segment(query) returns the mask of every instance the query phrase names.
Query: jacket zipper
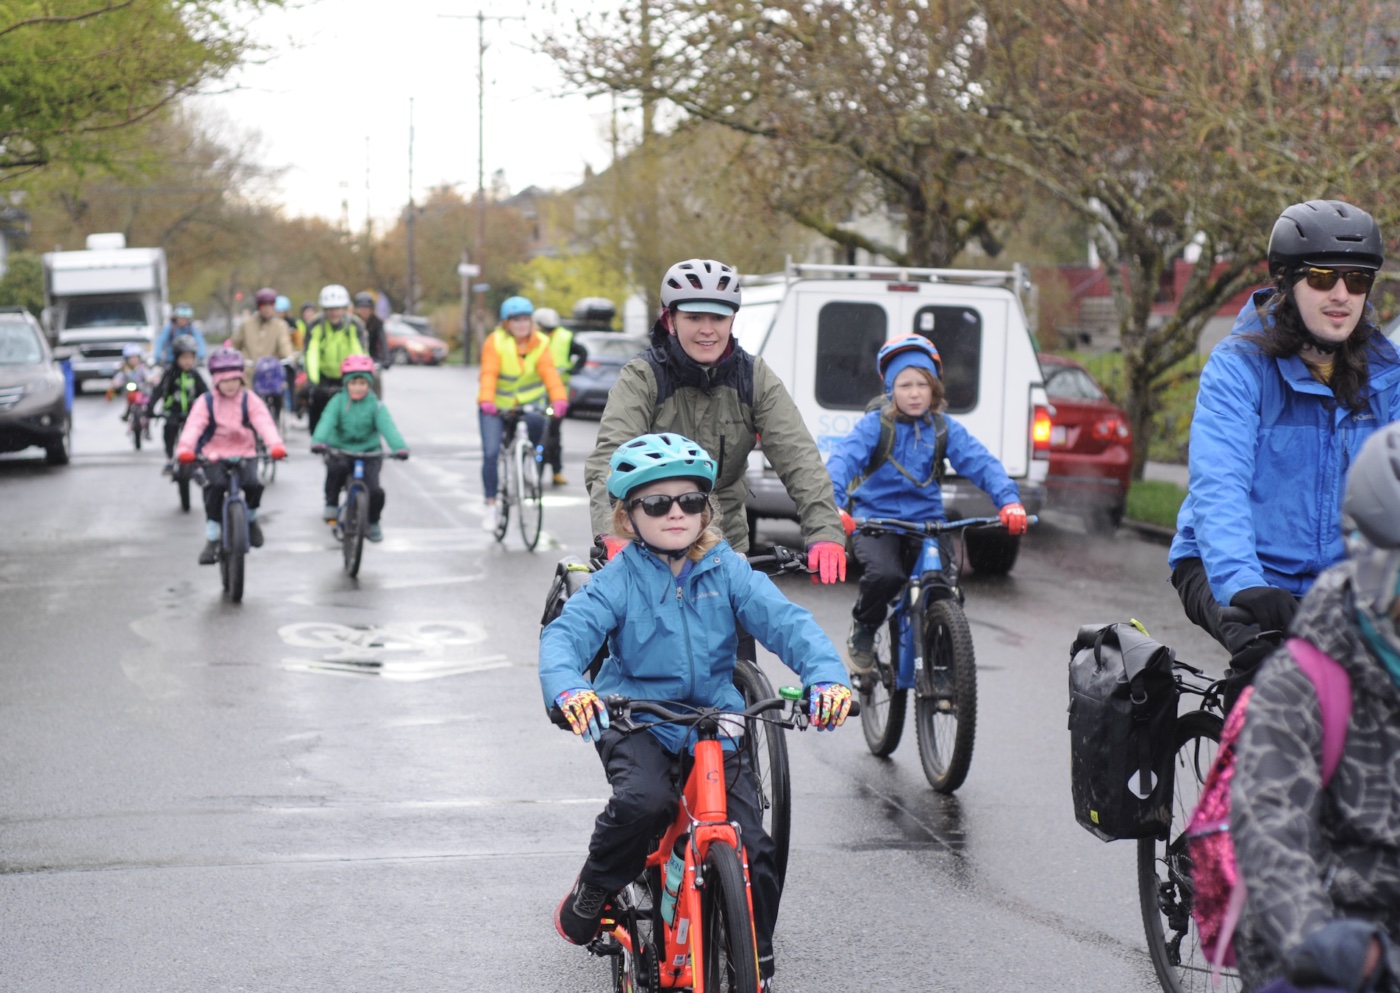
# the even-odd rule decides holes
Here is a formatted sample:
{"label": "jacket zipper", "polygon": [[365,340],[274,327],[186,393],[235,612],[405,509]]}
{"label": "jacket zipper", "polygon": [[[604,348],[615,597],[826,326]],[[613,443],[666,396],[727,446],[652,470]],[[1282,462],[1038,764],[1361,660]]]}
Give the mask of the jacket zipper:
{"label": "jacket zipper", "polygon": [[681,618],[686,648],[688,683],[686,690],[686,699],[690,699],[694,691],[694,683],[696,675],[687,618],[684,611],[684,604],[683,589],[679,581],[676,585],[676,595],[677,607]]}

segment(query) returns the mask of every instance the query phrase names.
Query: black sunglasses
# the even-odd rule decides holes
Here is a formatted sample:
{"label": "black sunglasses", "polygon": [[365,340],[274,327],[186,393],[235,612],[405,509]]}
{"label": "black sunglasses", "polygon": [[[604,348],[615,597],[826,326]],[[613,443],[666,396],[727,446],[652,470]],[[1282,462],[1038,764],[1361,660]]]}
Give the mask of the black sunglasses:
{"label": "black sunglasses", "polygon": [[1357,295],[1369,294],[1375,279],[1375,272],[1368,270],[1341,270],[1328,268],[1308,267],[1303,270],[1303,277],[1310,288],[1320,291],[1329,291],[1334,288],[1339,278],[1343,281],[1348,292]]}
{"label": "black sunglasses", "polygon": [[670,511],[673,503],[678,503],[683,513],[690,515],[697,515],[702,513],[708,502],[708,496],[700,492],[692,492],[675,496],[655,494],[633,500],[628,505],[629,510],[634,509],[639,505],[647,516],[658,518],[666,516]]}

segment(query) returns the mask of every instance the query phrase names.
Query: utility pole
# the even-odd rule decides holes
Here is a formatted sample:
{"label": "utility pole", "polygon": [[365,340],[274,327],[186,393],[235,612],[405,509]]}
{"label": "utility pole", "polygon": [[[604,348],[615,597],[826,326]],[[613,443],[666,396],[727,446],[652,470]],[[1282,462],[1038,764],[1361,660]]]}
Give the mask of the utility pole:
{"label": "utility pole", "polygon": [[408,211],[406,226],[407,287],[405,297],[404,310],[405,314],[414,314],[416,310],[415,231],[416,209],[414,197],[413,177],[414,118],[413,113],[414,99],[410,97],[409,106],[408,184]]}
{"label": "utility pole", "polygon": [[[484,62],[487,45],[485,41],[484,29],[486,20],[501,22],[515,20],[524,21],[525,17],[517,15],[487,15],[480,10],[474,15],[437,15],[448,19],[476,19],[478,30],[478,185],[476,200],[477,227],[475,236],[474,263],[484,273],[485,197],[484,174]],[[464,350],[468,361],[473,354],[471,328],[469,322],[464,339]],[[479,305],[481,294],[477,294]]]}

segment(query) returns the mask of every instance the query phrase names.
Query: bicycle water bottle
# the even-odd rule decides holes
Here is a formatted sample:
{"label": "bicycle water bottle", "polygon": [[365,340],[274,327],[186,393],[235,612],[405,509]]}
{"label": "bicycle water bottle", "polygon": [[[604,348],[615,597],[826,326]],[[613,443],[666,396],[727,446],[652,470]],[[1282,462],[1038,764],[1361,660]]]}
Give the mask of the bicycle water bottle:
{"label": "bicycle water bottle", "polygon": [[671,855],[666,864],[663,876],[664,890],[661,903],[661,914],[667,925],[673,924],[676,916],[677,898],[685,868],[684,853],[688,835],[681,835],[676,841]]}

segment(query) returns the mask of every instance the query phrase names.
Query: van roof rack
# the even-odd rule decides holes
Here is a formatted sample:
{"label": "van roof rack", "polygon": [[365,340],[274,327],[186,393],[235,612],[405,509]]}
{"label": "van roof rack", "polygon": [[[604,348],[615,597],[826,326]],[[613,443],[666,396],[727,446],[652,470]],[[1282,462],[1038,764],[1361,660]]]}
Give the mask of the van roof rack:
{"label": "van roof rack", "polygon": [[929,268],[889,265],[859,265],[796,263],[788,255],[784,275],[789,280],[822,276],[857,279],[861,278],[899,282],[943,282],[973,285],[1005,286],[1020,295],[1024,294],[1031,286],[1028,269],[1017,262],[1010,270]]}

